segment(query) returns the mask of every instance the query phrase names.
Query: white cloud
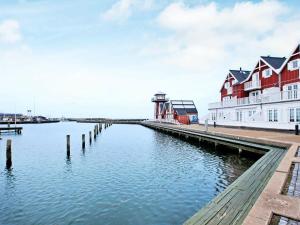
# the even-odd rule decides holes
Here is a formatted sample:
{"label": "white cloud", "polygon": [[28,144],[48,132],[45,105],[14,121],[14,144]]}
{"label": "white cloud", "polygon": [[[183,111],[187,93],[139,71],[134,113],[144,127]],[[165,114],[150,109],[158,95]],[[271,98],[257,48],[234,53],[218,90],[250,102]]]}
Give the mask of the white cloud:
{"label": "white cloud", "polygon": [[0,23],[0,42],[9,43],[14,43],[19,42],[22,38],[22,37],[20,29],[20,25],[18,21],[14,20],[4,20],[4,21]]}
{"label": "white cloud", "polygon": [[211,30],[218,29],[218,32],[227,31],[233,31],[237,29],[240,31],[249,32],[265,32],[271,30],[276,23],[278,17],[288,11],[287,9],[280,1],[271,0],[258,3],[246,2],[237,3],[231,8],[218,8],[216,3],[213,2],[207,5],[200,5],[191,9],[182,3],[174,3],[170,5],[160,14],[159,19],[160,24],[164,27],[178,31],[194,29],[203,31],[206,30]]}
{"label": "white cloud", "polygon": [[102,14],[102,17],[106,20],[116,21],[120,21],[125,20],[131,16],[133,11],[137,9],[140,10],[148,10],[152,8],[153,4],[153,0],[118,0],[111,8]]}
{"label": "white cloud", "polygon": [[213,65],[225,69],[238,63],[252,67],[254,63],[253,58],[258,58],[260,54],[286,54],[300,39],[300,31],[295,28],[300,26],[300,18],[297,11],[296,13],[282,2],[275,0],[266,0],[256,3],[250,2],[244,2],[236,3],[233,7],[221,8],[215,3],[200,5],[192,8],[187,6],[182,3],[175,3],[171,4],[162,11],[158,18],[158,22],[161,27],[172,31],[172,35],[168,37],[167,42],[165,38],[159,47],[161,51],[173,50],[165,59],[166,61],[177,65],[181,65],[186,68],[195,69],[200,72],[204,69],[210,70]]}
{"label": "white cloud", "polygon": [[[300,20],[299,11],[291,8],[282,1],[276,0],[264,0],[259,2],[239,2],[230,7],[223,7],[217,3],[201,4],[191,7],[181,2],[173,3],[169,4],[160,14],[157,18],[157,23],[163,30],[165,35],[154,38],[149,38],[148,44],[141,51],[141,56],[149,56],[161,63],[169,66],[170,70],[178,71],[182,74],[186,74],[187,88],[183,87],[185,93],[189,93],[191,98],[194,98],[199,108],[200,114],[204,114],[207,109],[207,103],[211,101],[217,101],[219,98],[219,89],[221,84],[229,69],[237,69],[241,66],[242,68],[252,70],[260,55],[286,56],[293,49],[300,39],[300,30],[295,28],[300,27]],[[188,76],[187,74],[192,74],[195,76]],[[172,81],[174,85],[177,81]]]}
{"label": "white cloud", "polygon": [[[236,3],[232,8],[220,8],[216,3],[212,3],[205,5],[200,5],[193,8],[188,7],[182,3],[174,3],[169,5],[158,17],[158,22],[160,26],[173,32],[173,36],[169,37],[169,45],[176,46],[177,51],[173,52],[167,57],[167,61],[190,68],[202,69],[209,65],[207,69],[213,65],[220,65],[226,68],[232,65],[226,63],[237,61],[243,63],[262,53],[268,54],[269,53],[286,53],[281,50],[293,48],[296,43],[300,38],[300,32],[295,27],[300,27],[300,17],[294,17],[292,11],[282,2],[275,0],[265,0],[258,3],[248,2],[244,2]],[[164,44],[160,47],[162,50],[168,48],[164,39]],[[252,67],[251,63],[256,63],[251,61],[247,63]],[[241,58],[236,60],[233,58]],[[240,60],[242,58],[247,60]]]}

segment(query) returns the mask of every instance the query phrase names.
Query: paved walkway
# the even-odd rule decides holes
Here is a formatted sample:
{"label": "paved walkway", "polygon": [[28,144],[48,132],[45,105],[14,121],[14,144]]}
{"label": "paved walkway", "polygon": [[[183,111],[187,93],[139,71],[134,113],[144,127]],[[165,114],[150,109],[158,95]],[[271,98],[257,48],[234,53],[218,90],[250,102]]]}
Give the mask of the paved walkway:
{"label": "paved walkway", "polygon": [[[243,222],[244,225],[268,225],[274,215],[278,215],[280,219],[280,224],[297,224],[300,220],[300,200],[299,196],[291,196],[283,194],[283,190],[286,185],[293,186],[296,179],[297,187],[300,185],[300,174],[299,172],[295,178],[295,173],[291,171],[292,165],[298,165],[300,162],[300,153],[299,149],[300,145],[300,136],[295,136],[297,135],[282,132],[266,131],[229,128],[219,127],[208,127],[208,133],[218,135],[227,135],[236,138],[248,138],[259,142],[264,141],[271,143],[277,143],[288,144],[290,146],[287,152],[259,197],[251,209],[248,215]],[[205,127],[201,125],[174,125],[175,127],[179,126],[186,129],[190,129],[196,131],[205,131]],[[294,179],[288,184],[286,184],[288,177],[291,172]],[[290,223],[284,223],[287,219]],[[227,224],[225,223],[219,222],[218,224]]]}
{"label": "paved walkway", "polygon": [[[213,133],[225,134],[243,137],[247,137],[265,140],[279,141],[285,143],[299,143],[300,145],[300,135],[298,136],[288,133],[271,131],[251,130],[241,129],[231,128],[217,127],[215,128],[210,126],[208,129],[208,132]],[[196,130],[205,131],[205,127],[202,125],[178,125],[181,127],[189,129]]]}

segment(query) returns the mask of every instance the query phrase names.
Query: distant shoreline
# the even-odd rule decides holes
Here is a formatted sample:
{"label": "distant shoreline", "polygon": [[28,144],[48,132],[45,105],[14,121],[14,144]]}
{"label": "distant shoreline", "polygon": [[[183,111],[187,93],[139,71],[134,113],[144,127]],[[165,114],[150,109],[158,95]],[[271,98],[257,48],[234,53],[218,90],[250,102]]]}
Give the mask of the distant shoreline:
{"label": "distant shoreline", "polygon": [[0,125],[7,124],[13,125],[16,124],[37,124],[52,123],[57,123],[61,121],[59,120],[53,120],[49,121],[17,121],[16,123],[11,121],[10,122],[4,121],[0,121]]}

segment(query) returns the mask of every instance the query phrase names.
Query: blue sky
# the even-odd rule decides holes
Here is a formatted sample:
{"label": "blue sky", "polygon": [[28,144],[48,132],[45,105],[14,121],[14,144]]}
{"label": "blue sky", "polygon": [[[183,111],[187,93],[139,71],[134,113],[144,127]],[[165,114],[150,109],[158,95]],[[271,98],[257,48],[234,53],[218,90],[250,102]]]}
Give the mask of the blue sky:
{"label": "blue sky", "polygon": [[0,5],[0,69],[2,86],[0,90],[0,111],[7,112],[11,111],[26,112],[26,110],[35,108],[36,113],[51,116],[72,116],[139,117],[152,117],[153,106],[149,99],[158,90],[164,91],[173,99],[193,99],[198,107],[200,116],[207,114],[207,103],[219,100],[219,90],[228,69],[241,67],[251,70],[260,55],[287,56],[300,40],[300,19],[299,6],[296,0],[284,1],[269,0],[259,1],[210,1],[192,0],[188,1],[154,0],[62,0],[58,1],[34,0],[1,0]]}

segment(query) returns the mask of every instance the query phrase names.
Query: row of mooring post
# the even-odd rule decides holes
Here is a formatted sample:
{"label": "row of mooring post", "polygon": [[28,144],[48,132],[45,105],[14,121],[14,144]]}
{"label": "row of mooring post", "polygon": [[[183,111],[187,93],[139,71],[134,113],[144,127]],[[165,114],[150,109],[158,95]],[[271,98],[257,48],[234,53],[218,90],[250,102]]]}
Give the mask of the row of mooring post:
{"label": "row of mooring post", "polygon": [[[94,138],[95,141],[97,137],[102,131],[102,124],[100,123],[96,125],[95,124],[93,132],[91,131],[89,131],[89,143],[91,146],[92,142],[92,134]],[[67,146],[67,157],[70,157],[70,152],[71,148],[70,141],[70,135],[68,135],[66,136]],[[86,138],[85,134],[82,134],[82,149],[84,150],[86,146]],[[107,124],[105,124],[105,127],[107,127]]]}
{"label": "row of mooring post", "polygon": [[[10,169],[12,166],[12,140],[10,139],[7,140],[6,149],[6,165],[7,169]],[[66,135],[66,143],[67,153],[67,157],[70,157],[71,149],[71,137],[70,135]],[[102,132],[102,124],[100,123],[94,126],[94,139],[96,139],[97,135]],[[85,134],[82,134],[82,149],[85,149],[86,145],[85,139],[86,140]],[[89,140],[90,146],[92,143],[92,131],[89,131]],[[106,128],[112,125],[112,124],[105,123],[104,128]]]}
{"label": "row of mooring post", "polygon": [[111,126],[113,124],[111,123],[105,123],[104,126],[105,129]]}

